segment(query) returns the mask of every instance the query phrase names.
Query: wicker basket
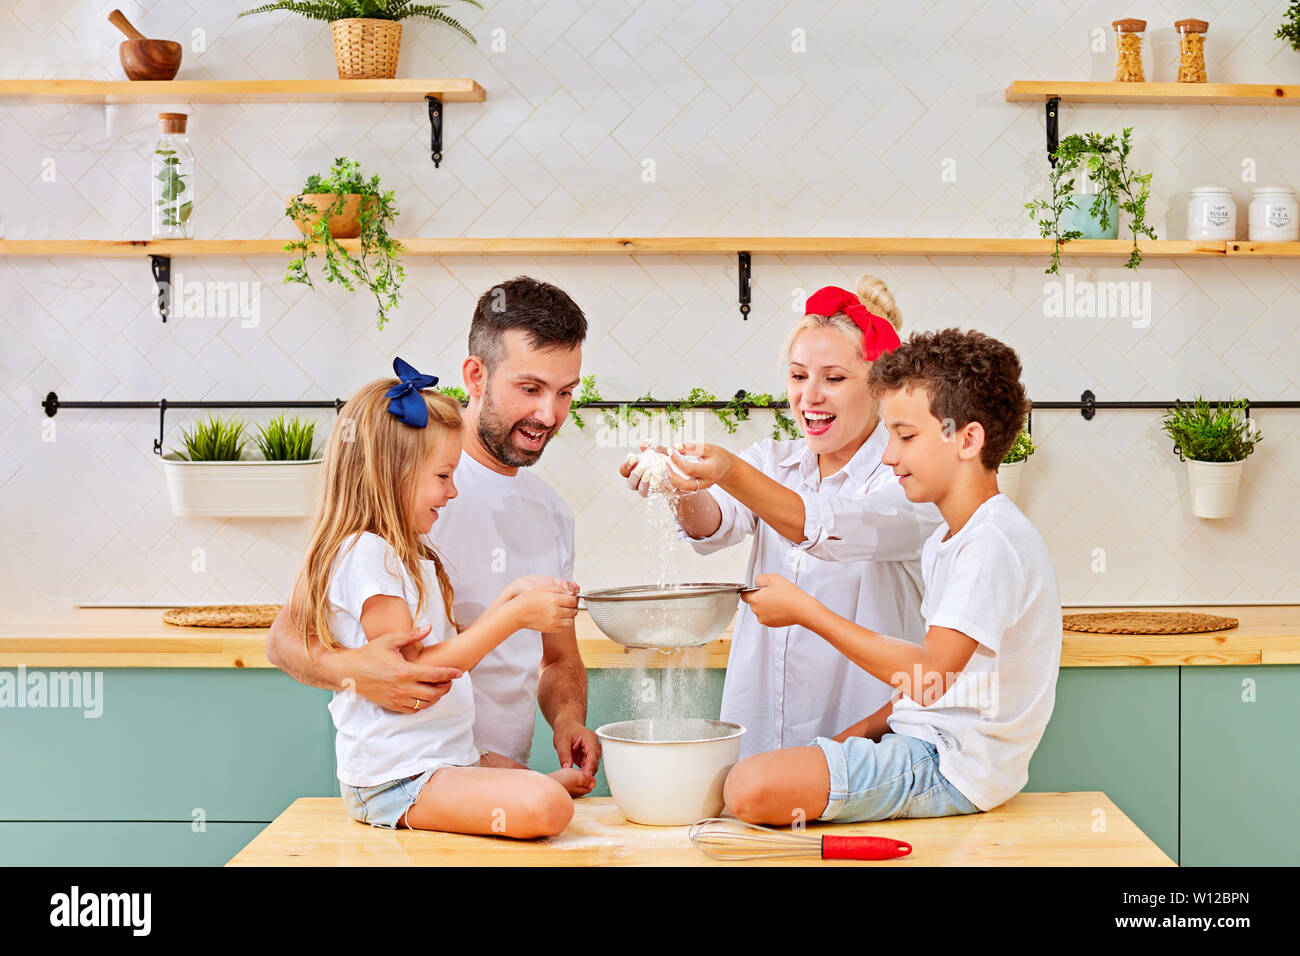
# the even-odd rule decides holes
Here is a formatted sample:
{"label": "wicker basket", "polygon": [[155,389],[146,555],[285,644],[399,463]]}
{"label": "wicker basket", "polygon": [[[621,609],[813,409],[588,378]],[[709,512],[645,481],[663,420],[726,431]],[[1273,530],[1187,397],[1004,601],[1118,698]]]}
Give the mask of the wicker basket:
{"label": "wicker basket", "polygon": [[400,22],[368,18],[345,18],[331,22],[338,75],[339,79],[359,79],[394,78],[397,70],[402,28]]}

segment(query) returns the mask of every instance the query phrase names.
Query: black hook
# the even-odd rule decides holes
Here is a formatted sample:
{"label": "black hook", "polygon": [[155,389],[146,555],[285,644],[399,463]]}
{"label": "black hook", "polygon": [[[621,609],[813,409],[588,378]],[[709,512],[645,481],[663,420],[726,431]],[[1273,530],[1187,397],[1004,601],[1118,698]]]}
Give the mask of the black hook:
{"label": "black hook", "polygon": [[738,253],[739,273],[739,291],[740,311],[746,321],[751,309],[751,257],[749,252],[742,251]]}
{"label": "black hook", "polygon": [[164,323],[167,322],[171,300],[171,287],[170,256],[151,254],[149,257],[151,261],[151,269],[156,288],[158,310]]}
{"label": "black hook", "polygon": [[161,456],[164,431],[165,414],[167,407],[167,399],[160,399],[159,406],[160,417],[159,422],[159,437],[155,441],[153,447],[154,453]]}
{"label": "black hook", "polygon": [[1056,164],[1056,154],[1059,147],[1058,136],[1058,122],[1060,98],[1053,96],[1046,101],[1046,143],[1049,162],[1053,168]]}
{"label": "black hook", "polygon": [[442,158],[443,144],[442,140],[443,130],[443,104],[438,97],[426,94],[431,132],[431,156],[436,168],[440,166],[440,162]]}

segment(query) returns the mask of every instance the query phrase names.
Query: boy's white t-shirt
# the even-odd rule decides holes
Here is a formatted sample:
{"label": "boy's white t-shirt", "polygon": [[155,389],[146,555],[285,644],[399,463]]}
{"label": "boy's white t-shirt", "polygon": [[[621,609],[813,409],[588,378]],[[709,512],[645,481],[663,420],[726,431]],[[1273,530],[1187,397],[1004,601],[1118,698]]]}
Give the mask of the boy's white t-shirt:
{"label": "boy's white t-shirt", "polygon": [[[475,714],[472,682],[468,673],[451,682],[450,690],[433,706],[403,714],[376,705],[353,690],[336,691],[329,707],[336,729],[337,774],[342,783],[357,787],[372,786],[442,766],[472,766],[480,760],[473,733]],[[330,625],[334,635],[344,647],[360,647],[368,643],[359,619],[366,599],[379,593],[405,598],[414,623],[430,622],[431,631],[420,643],[425,647],[457,635],[446,616],[432,560],[422,562],[426,587],[425,614],[416,618],[418,595],[414,583],[392,546],[379,535],[365,531],[345,538],[332,566],[329,590]]]}
{"label": "boy's white t-shirt", "polygon": [[925,708],[914,700],[926,688],[904,689],[887,721],[893,732],[930,741],[938,751],[941,773],[980,810],[991,810],[1019,792],[1028,781],[1028,766],[1053,710],[1062,641],[1061,605],[1054,569],[1044,538],[1009,498],[1000,493],[981,504],[960,531],[945,541],[946,525],[937,529],[924,545],[921,558],[924,592],[921,608],[927,626],[955,629],[979,642],[965,668],[941,698]]}

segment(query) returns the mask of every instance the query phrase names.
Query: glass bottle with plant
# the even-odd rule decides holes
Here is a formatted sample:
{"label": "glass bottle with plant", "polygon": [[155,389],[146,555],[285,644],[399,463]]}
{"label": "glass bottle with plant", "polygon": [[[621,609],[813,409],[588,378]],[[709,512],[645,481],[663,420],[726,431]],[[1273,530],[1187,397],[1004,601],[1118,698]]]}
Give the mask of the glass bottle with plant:
{"label": "glass bottle with plant", "polygon": [[1075,229],[1062,230],[1062,218],[1065,211],[1078,208],[1074,198],[1075,173],[1083,172],[1098,189],[1088,211],[1102,230],[1109,229],[1112,210],[1128,213],[1133,242],[1126,268],[1137,269],[1143,261],[1138,244],[1138,236],[1157,239],[1156,231],[1145,222],[1152,173],[1129,169],[1132,127],[1126,127],[1118,138],[1113,134],[1103,136],[1097,133],[1071,134],[1059,143],[1049,181],[1052,198],[1025,203],[1031,219],[1038,226],[1042,237],[1055,240],[1051,262],[1045,273],[1059,274],[1061,246],[1082,236],[1082,231]]}
{"label": "glass bottle with plant", "polygon": [[240,461],[247,440],[244,421],[234,417],[227,421],[214,415],[195,423],[192,429],[182,428],[181,434],[184,451],[173,451],[180,459],[188,461]]}
{"label": "glass bottle with plant", "polygon": [[302,420],[297,417],[287,420],[282,413],[264,424],[258,424],[258,432],[254,440],[264,459],[268,461],[305,461],[314,458],[313,449],[315,422]]}
{"label": "glass bottle with plant", "polygon": [[191,239],[191,221],[193,206],[194,157],[186,133],[187,113],[159,113],[161,134],[151,158],[152,203],[151,230],[153,238]]}
{"label": "glass bottle with plant", "polygon": [[[284,249],[301,253],[287,267],[284,282],[302,283],[314,288],[307,266],[307,259],[316,258],[318,248],[324,252],[324,273],[327,281],[341,285],[349,291],[355,291],[354,280],[370,290],[376,299],[378,328],[382,330],[388,319],[388,313],[398,302],[405,273],[399,259],[404,247],[387,233],[399,212],[392,190],[382,190],[378,174],[365,180],[358,161],[341,157],[336,159],[327,174],[309,176],[300,195],[292,197],[284,214],[300,224],[310,223],[308,235],[285,244]],[[331,234],[330,219],[343,213],[349,195],[359,195],[359,256],[354,256]],[[302,198],[312,194],[333,194],[334,200],[324,211]]]}

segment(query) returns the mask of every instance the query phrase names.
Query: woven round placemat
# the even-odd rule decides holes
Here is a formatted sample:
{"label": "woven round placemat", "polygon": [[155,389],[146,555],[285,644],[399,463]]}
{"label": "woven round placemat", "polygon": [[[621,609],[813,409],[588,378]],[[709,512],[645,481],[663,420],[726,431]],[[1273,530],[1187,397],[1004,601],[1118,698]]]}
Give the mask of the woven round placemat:
{"label": "woven round placemat", "polygon": [[176,608],[166,611],[162,616],[164,622],[175,625],[205,627],[236,627],[255,628],[270,627],[282,606],[278,604],[258,604],[254,605],[228,605]]}
{"label": "woven round placemat", "polygon": [[1069,614],[1063,615],[1063,626],[1065,630],[1079,632],[1131,634],[1187,634],[1225,630],[1237,627],[1240,622],[1236,618],[1193,612],[1135,612],[1106,612]]}

